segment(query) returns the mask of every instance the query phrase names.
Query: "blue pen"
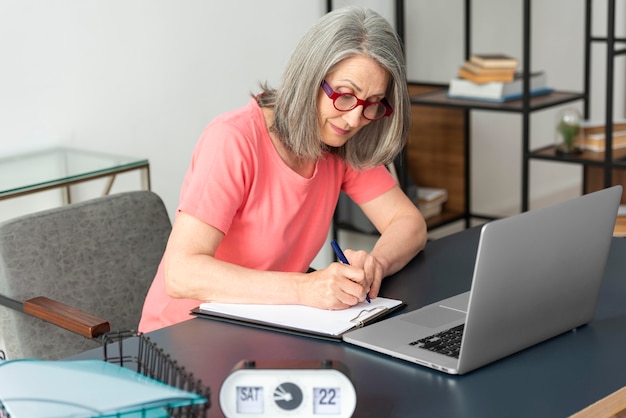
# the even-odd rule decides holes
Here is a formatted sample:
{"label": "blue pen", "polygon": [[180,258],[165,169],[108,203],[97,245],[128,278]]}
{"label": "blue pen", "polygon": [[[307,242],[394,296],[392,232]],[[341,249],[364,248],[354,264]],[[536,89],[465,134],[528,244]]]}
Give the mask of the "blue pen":
{"label": "blue pen", "polygon": [[[341,263],[348,265],[350,264],[344,254],[338,243],[334,240],[331,240],[331,245],[336,255]],[[366,295],[366,301],[371,304],[371,301],[368,295]]]}

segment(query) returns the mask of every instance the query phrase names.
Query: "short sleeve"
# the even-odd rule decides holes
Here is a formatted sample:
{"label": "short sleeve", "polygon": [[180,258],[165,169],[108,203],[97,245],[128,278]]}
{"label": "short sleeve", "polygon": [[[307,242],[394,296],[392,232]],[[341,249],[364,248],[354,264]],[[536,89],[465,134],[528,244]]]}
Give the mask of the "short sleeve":
{"label": "short sleeve", "polygon": [[370,169],[360,171],[347,167],[342,189],[355,203],[360,204],[368,202],[390,190],[397,184],[393,177],[386,167],[381,165]]}

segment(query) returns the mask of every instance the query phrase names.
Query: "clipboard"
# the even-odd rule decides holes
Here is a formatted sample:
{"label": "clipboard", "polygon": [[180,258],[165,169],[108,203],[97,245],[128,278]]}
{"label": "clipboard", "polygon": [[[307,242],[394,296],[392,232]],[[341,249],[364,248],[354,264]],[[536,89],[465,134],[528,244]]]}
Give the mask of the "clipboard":
{"label": "clipboard", "polygon": [[300,305],[243,304],[236,304],[209,302],[201,304],[190,312],[197,317],[204,318],[288,333],[336,341],[341,341],[343,334],[347,332],[374,322],[405,306],[401,300],[378,297],[369,303],[363,302],[343,310],[327,310]]}

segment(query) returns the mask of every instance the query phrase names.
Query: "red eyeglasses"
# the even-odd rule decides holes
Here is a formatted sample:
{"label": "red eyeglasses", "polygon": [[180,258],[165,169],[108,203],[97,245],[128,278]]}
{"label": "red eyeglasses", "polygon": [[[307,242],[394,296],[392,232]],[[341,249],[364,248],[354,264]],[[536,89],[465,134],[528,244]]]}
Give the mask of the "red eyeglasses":
{"label": "red eyeglasses", "polygon": [[333,101],[334,108],[340,111],[350,111],[360,105],[363,105],[362,116],[369,120],[377,120],[392,114],[393,110],[388,101],[384,97],[381,101],[371,102],[362,100],[350,93],[343,93],[335,92],[327,82],[324,79],[321,84],[321,87],[329,98]]}

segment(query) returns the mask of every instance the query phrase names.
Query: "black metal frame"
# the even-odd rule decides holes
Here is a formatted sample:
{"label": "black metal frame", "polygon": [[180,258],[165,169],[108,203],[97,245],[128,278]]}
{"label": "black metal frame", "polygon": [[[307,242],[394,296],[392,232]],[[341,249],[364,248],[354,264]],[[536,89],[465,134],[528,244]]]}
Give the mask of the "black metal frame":
{"label": "black metal frame", "polygon": [[[471,164],[470,143],[471,137],[470,110],[481,110],[516,113],[520,113],[522,117],[522,145],[521,200],[520,208],[522,212],[529,210],[530,178],[530,161],[534,159],[581,164],[585,166],[602,166],[604,170],[604,186],[609,187],[612,182],[612,173],[614,168],[626,168],[626,161],[620,160],[614,161],[612,149],[613,127],[613,109],[614,59],[619,55],[626,55],[626,49],[616,50],[615,44],[626,42],[626,38],[615,38],[615,0],[608,0],[607,37],[593,37],[591,28],[592,0],[586,0],[584,24],[585,37],[583,61],[584,71],[583,92],[556,91],[544,96],[531,97],[529,76],[531,68],[531,14],[532,0],[523,0],[522,52],[523,88],[524,93],[521,100],[504,103],[486,103],[467,100],[447,99],[444,87],[441,92],[416,95],[411,98],[412,104],[421,105],[455,108],[464,110],[464,174],[465,212],[463,217],[466,227],[470,226],[472,219],[494,219],[495,216],[475,213],[471,212]],[[557,155],[551,146],[530,150],[530,116],[532,112],[576,101],[583,100],[585,118],[589,117],[591,81],[591,47],[593,42],[603,42],[607,44],[606,68],[606,115],[605,152],[604,159],[592,158],[583,154],[579,156],[565,156]],[[464,0],[464,55],[467,60],[472,52],[472,0]],[[405,38],[404,27],[404,0],[395,0],[396,9],[395,18],[397,31],[404,44]],[[406,187],[408,172],[404,167],[406,163],[406,150],[397,158],[397,164],[401,186]],[[435,226],[441,226],[459,219],[454,217]],[[327,0],[327,11],[332,10],[333,0]]]}
{"label": "black metal frame", "polygon": [[[521,211],[527,211],[529,207],[529,185],[530,163],[531,159],[539,159],[588,165],[599,165],[605,168],[604,178],[605,188],[611,185],[613,168],[618,167],[626,168],[626,161],[614,161],[612,152],[614,59],[617,55],[625,54],[626,50],[615,50],[615,42],[626,42],[626,38],[615,38],[615,0],[608,0],[608,21],[606,37],[591,37],[591,11],[592,0],[586,0],[584,59],[584,92],[572,92],[556,91],[548,95],[533,97],[529,95],[530,86],[529,77],[531,66],[531,12],[532,0],[523,0],[523,38],[522,67],[524,75],[523,84],[523,99],[513,102],[499,104],[447,99],[444,91],[438,94],[429,94],[413,96],[412,104],[458,108],[465,110],[465,213],[466,227],[470,224],[472,218],[488,219],[492,216],[471,213],[471,166],[470,143],[470,122],[469,113],[471,109],[520,113],[522,117],[522,158]],[[545,152],[554,147],[546,147],[534,150],[530,149],[530,114],[535,111],[579,100],[583,101],[585,118],[589,118],[589,99],[591,71],[590,54],[592,42],[607,42],[606,85],[606,152],[602,160],[587,157],[583,155],[574,157],[557,155],[554,151]],[[465,0],[464,42],[465,58],[468,59],[471,53],[472,0]]]}

